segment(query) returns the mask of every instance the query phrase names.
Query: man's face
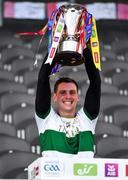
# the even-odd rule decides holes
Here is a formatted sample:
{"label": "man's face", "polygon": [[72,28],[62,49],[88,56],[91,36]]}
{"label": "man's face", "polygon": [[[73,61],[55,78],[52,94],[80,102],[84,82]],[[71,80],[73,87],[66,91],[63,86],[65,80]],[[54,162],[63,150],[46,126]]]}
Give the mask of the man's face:
{"label": "man's face", "polygon": [[63,82],[64,83],[60,83],[59,85],[56,93],[54,93],[53,98],[54,102],[56,102],[58,107],[59,114],[62,115],[71,114],[72,117],[75,114],[76,106],[79,100],[79,96],[78,94],[76,85],[73,83],[69,83],[71,82],[67,83]]}

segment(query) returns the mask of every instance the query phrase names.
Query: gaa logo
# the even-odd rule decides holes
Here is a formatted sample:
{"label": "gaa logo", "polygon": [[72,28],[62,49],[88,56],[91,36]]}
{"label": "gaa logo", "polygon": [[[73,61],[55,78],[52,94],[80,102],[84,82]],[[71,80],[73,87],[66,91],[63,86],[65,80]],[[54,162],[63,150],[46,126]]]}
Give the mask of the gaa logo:
{"label": "gaa logo", "polygon": [[63,172],[63,165],[58,161],[48,161],[44,163],[43,167],[43,171],[46,176],[51,176],[49,177],[54,176],[61,176]]}
{"label": "gaa logo", "polygon": [[48,172],[51,172],[56,171],[54,172],[60,171],[60,169],[58,165],[56,164],[48,164],[50,163],[44,165],[44,170]]}

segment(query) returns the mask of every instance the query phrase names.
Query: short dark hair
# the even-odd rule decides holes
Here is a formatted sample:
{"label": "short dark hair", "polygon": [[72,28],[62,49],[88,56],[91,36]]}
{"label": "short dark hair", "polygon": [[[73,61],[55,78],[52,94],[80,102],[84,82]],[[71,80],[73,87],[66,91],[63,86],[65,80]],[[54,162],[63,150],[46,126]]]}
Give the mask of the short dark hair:
{"label": "short dark hair", "polygon": [[76,85],[77,91],[78,93],[78,86],[77,82],[73,79],[68,77],[62,77],[60,78],[56,81],[56,82],[54,86],[54,93],[56,93],[58,88],[59,84],[64,83],[74,83]]}

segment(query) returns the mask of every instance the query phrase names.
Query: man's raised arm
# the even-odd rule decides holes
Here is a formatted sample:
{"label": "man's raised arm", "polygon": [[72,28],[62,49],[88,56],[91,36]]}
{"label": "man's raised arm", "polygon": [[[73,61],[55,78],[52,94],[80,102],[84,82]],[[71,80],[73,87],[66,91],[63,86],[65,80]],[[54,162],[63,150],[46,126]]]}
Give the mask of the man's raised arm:
{"label": "man's raised arm", "polygon": [[85,65],[86,69],[90,82],[89,87],[86,94],[84,106],[84,110],[87,115],[92,119],[96,118],[98,116],[100,107],[101,88],[101,81],[99,71],[95,66],[93,62],[93,59],[92,54],[90,49],[85,49],[83,53],[83,54],[85,58]]}
{"label": "man's raised arm", "polygon": [[[51,92],[49,80],[49,76],[51,72],[51,65],[49,64],[45,64],[43,63],[40,69],[38,77],[37,88],[36,93],[35,108],[36,114],[40,117],[44,118],[49,114],[51,105]],[[46,55],[45,60],[47,57]]]}

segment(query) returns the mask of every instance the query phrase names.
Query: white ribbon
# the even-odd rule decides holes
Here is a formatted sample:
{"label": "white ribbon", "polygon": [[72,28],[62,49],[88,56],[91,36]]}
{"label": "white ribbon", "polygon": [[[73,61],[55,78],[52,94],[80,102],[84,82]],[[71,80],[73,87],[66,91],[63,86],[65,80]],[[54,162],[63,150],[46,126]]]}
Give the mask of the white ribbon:
{"label": "white ribbon", "polygon": [[53,39],[52,45],[50,49],[50,53],[49,51],[48,57],[45,63],[45,64],[49,63],[51,65],[57,49],[59,44],[60,39],[63,31],[64,27],[65,24],[63,15],[61,14],[58,21],[55,31]]}

